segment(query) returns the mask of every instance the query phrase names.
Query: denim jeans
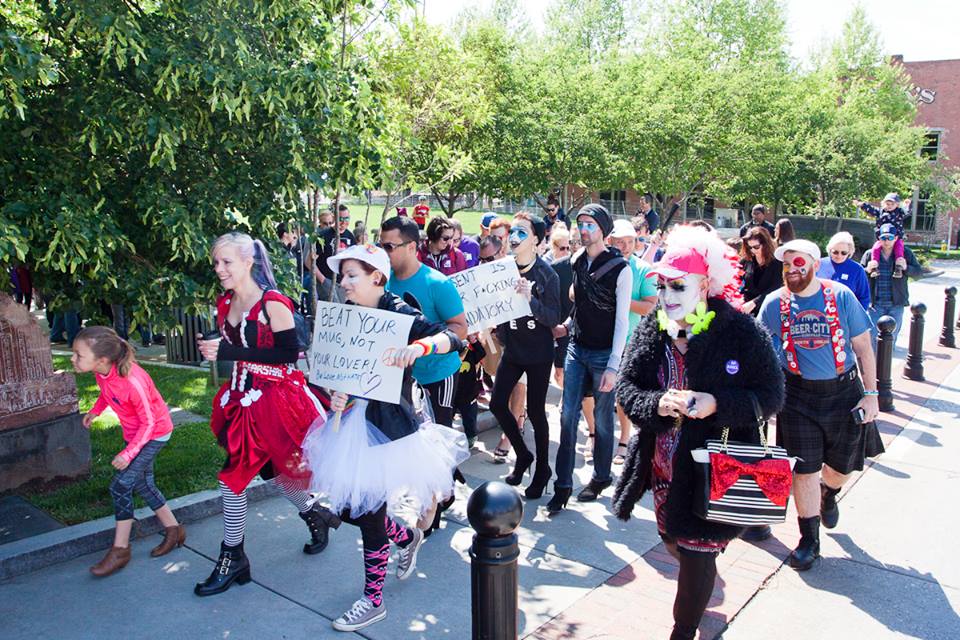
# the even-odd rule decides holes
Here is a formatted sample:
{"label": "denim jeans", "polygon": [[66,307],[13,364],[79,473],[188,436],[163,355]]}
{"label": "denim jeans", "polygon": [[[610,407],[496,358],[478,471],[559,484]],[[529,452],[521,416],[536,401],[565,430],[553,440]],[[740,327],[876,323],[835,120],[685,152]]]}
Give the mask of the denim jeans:
{"label": "denim jeans", "polygon": [[594,392],[595,406],[594,414],[595,418],[594,469],[592,481],[605,483],[610,481],[614,439],[613,432],[615,409],[615,395],[613,391],[599,393],[600,382],[610,356],[610,349],[589,349],[570,341],[565,362],[561,409],[561,437],[556,459],[557,478],[555,484],[556,488],[572,488],[578,429],[586,378],[590,376]]}
{"label": "denim jeans", "polygon": [[867,312],[874,325],[874,340],[876,341],[879,330],[877,326],[877,322],[882,316],[886,315],[890,316],[896,320],[897,325],[893,333],[894,344],[896,344],[897,338],[901,330],[903,319],[904,307],[900,306],[879,306],[871,305]]}
{"label": "denim jeans", "polygon": [[66,332],[66,339],[69,347],[71,347],[74,339],[81,329],[81,320],[78,312],[74,311],[66,311],[53,313],[52,318],[52,323],[50,329],[50,340],[52,342],[64,339],[64,332]]}

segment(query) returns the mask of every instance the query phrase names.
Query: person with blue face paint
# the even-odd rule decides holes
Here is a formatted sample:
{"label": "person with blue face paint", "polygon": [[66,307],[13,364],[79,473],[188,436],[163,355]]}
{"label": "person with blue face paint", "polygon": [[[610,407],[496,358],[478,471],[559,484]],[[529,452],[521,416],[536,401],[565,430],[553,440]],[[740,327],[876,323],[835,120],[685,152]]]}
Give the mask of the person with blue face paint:
{"label": "person with blue face paint", "polygon": [[594,472],[591,481],[577,496],[579,502],[594,501],[611,483],[611,466],[613,455],[613,430],[615,406],[613,391],[629,329],[629,316],[633,275],[628,263],[617,249],[605,246],[605,239],[612,231],[613,221],[606,209],[598,204],[589,204],[580,209],[576,217],[583,248],[572,257],[573,279],[572,291],[574,304],[570,319],[554,330],[554,337],[571,336],[564,367],[564,379],[561,414],[561,439],[556,461],[555,493],[547,507],[549,513],[554,514],[564,509],[572,492],[577,428],[583,404],[585,382],[589,379],[592,383],[595,405]]}
{"label": "person with blue face paint", "polygon": [[[515,214],[509,234],[509,245],[520,275],[515,289],[530,303],[531,314],[499,325],[496,331],[497,339],[503,346],[503,354],[497,369],[490,405],[491,409],[516,453],[516,467],[505,479],[508,484],[519,485],[528,469],[537,461],[532,480],[524,495],[531,499],[540,498],[552,474],[549,464],[549,428],[545,407],[554,354],[553,328],[561,321],[559,277],[537,253],[537,246],[544,240],[545,222],[525,212]],[[533,426],[536,456],[529,451],[510,405],[510,397],[526,375],[526,398],[527,414]]]}

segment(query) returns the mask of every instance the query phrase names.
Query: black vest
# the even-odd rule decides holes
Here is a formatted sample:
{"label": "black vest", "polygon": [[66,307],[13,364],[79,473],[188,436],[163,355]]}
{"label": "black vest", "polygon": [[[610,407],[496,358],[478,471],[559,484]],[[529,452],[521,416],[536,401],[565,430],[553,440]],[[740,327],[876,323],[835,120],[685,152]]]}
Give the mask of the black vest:
{"label": "black vest", "polygon": [[588,270],[586,251],[582,250],[573,260],[573,282],[575,298],[572,314],[573,322],[573,339],[577,344],[590,349],[611,349],[616,315],[616,285],[620,272],[629,265],[616,248],[609,248],[594,259]]}

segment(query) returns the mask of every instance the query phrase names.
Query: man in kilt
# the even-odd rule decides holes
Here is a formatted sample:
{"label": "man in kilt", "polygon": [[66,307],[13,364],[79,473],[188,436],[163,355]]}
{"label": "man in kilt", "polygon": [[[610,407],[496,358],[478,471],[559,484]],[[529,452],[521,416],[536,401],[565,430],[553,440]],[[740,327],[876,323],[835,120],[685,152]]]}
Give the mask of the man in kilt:
{"label": "man in kilt", "polygon": [[842,284],[816,278],[821,256],[817,245],[807,240],[793,240],[778,248],[774,256],[783,262],[785,287],[768,295],[759,315],[772,337],[786,377],[786,397],[784,407],[777,417],[778,441],[791,455],[800,458],[794,468],[794,488],[801,540],[789,558],[790,566],[800,571],[809,569],[819,556],[819,527],[834,528],[839,518],[837,495],[852,472],[863,468],[864,459],[884,452],[875,421],[878,414],[876,363],[871,340],[871,321],[852,291]]}

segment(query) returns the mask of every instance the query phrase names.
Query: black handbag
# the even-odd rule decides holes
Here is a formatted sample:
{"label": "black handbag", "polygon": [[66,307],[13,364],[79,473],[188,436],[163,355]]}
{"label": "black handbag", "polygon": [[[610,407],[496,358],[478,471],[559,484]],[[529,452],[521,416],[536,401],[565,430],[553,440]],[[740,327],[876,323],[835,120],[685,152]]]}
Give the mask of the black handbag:
{"label": "black handbag", "polygon": [[752,402],[761,444],[743,443],[729,440],[729,427],[724,427],[721,440],[707,440],[705,448],[690,451],[694,459],[695,474],[693,512],[704,520],[738,526],[752,526],[776,524],[785,521],[792,481],[792,468],[796,459],[789,456],[784,448],[768,444],[765,434],[766,423],[755,395],[748,393]]}

